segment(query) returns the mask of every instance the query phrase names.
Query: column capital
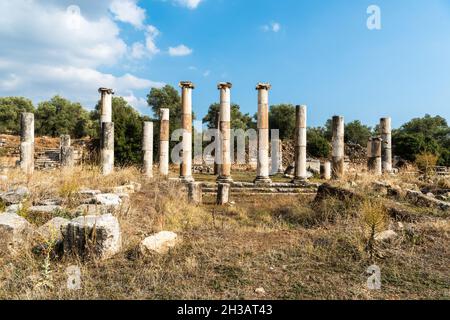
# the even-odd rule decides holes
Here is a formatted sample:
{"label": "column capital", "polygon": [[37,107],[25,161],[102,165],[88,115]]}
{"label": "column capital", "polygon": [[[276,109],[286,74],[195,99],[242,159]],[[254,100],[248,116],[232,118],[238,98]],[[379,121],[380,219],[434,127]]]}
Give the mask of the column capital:
{"label": "column capital", "polygon": [[232,83],[228,82],[220,82],[217,87],[219,90],[224,89],[228,89],[226,88],[231,89],[232,87]]}
{"label": "column capital", "polygon": [[180,87],[183,88],[195,89],[195,85],[190,81],[181,81],[179,84]]}
{"label": "column capital", "polygon": [[269,90],[271,89],[271,85],[268,83],[258,83],[256,87],[256,90],[261,90],[266,89],[264,90]]}
{"label": "column capital", "polygon": [[114,93],[113,89],[111,89],[102,87],[98,89],[98,92],[101,93],[105,92],[106,93],[110,94],[114,94]]}

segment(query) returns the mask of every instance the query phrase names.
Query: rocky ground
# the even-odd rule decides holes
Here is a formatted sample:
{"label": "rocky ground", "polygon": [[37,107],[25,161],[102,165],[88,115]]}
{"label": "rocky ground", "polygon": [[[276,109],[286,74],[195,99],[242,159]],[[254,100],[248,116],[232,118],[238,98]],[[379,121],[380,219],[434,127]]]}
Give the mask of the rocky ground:
{"label": "rocky ground", "polygon": [[[265,195],[232,199],[234,204],[222,207],[215,206],[212,199],[205,198],[205,204],[197,206],[189,203],[184,188],[177,183],[158,179],[146,182],[136,168],[123,169],[104,179],[94,167],[67,171],[38,172],[30,179],[13,170],[7,171],[0,180],[0,299],[288,299],[450,299],[450,241],[450,180],[437,177],[421,178],[415,174],[401,173],[395,176],[371,177],[356,168],[342,182],[322,185],[316,195],[282,196],[266,199]],[[381,290],[368,290],[368,267],[377,265],[381,272]],[[74,269],[79,270],[80,282],[79,290],[72,290],[68,284]],[[234,179],[249,182],[255,174],[240,172]],[[210,175],[197,175],[197,180],[214,180]],[[276,181],[285,181],[281,176]]]}

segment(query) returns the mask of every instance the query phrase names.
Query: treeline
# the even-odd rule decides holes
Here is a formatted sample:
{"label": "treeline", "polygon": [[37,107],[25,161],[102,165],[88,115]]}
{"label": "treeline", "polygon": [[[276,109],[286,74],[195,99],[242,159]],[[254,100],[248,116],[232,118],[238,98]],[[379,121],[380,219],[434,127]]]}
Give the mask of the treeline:
{"label": "treeline", "polygon": [[[19,118],[21,112],[35,112],[36,134],[57,137],[63,134],[70,134],[74,139],[88,136],[97,139],[99,130],[99,103],[92,112],[87,110],[80,104],[72,102],[59,96],[55,96],[51,100],[39,103],[35,108],[30,100],[22,97],[10,97],[0,98],[0,133],[19,134]],[[393,142],[394,154],[408,161],[421,161],[425,158],[428,164],[450,166],[450,128],[443,117],[426,115],[424,117],[411,120],[393,131]],[[123,165],[141,162],[142,125],[144,121],[151,121],[152,117],[142,116],[121,97],[114,97],[112,102],[113,108],[113,121],[115,125],[115,153],[117,163]],[[164,108],[170,109],[170,126],[171,132],[181,127],[181,99],[178,90],[168,85],[160,89],[151,89],[147,97],[148,106],[153,110],[153,119],[159,119],[159,109]],[[269,113],[269,122],[271,128],[280,130],[280,139],[293,139],[295,126],[295,106],[290,104],[271,105]],[[329,158],[331,151],[331,119],[322,126],[308,128],[308,154],[314,157]],[[369,136],[378,135],[378,126],[372,127],[363,124],[359,121],[353,121],[345,124],[345,142],[366,146]],[[252,115],[242,113],[238,104],[231,104],[232,121],[231,125],[233,129],[241,129],[256,128],[256,114]],[[211,128],[215,128],[220,104],[215,103],[210,105],[207,115],[202,120]],[[159,141],[159,121],[154,122],[155,141]],[[154,152],[158,152],[158,144],[156,143]],[[172,146],[177,142],[171,142]]]}

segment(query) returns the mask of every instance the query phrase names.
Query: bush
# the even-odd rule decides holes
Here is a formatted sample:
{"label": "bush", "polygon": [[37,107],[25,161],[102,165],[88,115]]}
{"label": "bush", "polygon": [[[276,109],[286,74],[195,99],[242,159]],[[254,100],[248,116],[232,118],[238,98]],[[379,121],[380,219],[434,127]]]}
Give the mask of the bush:
{"label": "bush", "polygon": [[430,153],[422,153],[418,155],[416,155],[416,159],[415,162],[418,168],[423,171],[428,172],[429,172],[430,168],[436,166],[438,160],[438,156],[435,155]]}
{"label": "bush", "polygon": [[309,128],[307,135],[307,152],[310,156],[318,158],[329,158],[331,151],[331,147],[329,143],[323,134],[321,129],[315,128]]}

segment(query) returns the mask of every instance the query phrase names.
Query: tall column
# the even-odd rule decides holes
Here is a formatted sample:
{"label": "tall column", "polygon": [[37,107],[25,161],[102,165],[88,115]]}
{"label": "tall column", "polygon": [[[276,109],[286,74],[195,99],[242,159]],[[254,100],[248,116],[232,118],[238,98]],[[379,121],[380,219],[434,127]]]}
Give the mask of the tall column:
{"label": "tall column", "polygon": [[333,179],[341,179],[344,175],[344,158],[345,154],[344,135],[344,118],[340,116],[334,116],[332,120],[332,131],[333,135],[332,138],[332,175]]}
{"label": "tall column", "polygon": [[295,139],[295,167],[293,183],[305,181],[307,178],[307,164],[306,166],[307,158],[307,130],[306,126],[307,118],[307,107],[304,105],[297,105],[296,108],[296,116]]}
{"label": "tall column", "polygon": [[71,148],[71,139],[70,135],[61,135],[60,140],[60,159],[61,167],[64,168],[72,168],[74,165],[74,150],[72,146]]}
{"label": "tall column", "polygon": [[23,172],[27,174],[33,174],[34,170],[34,145],[35,141],[34,134],[34,113],[21,113],[20,124],[21,129],[20,152],[20,167]]}
{"label": "tall column", "polygon": [[382,143],[382,170],[384,173],[388,173],[392,172],[392,135],[391,118],[381,118],[380,123],[380,128]]}
{"label": "tall column", "polygon": [[143,133],[143,143],[142,147],[143,153],[143,172],[146,177],[151,178],[153,177],[153,122],[144,122]]}
{"label": "tall column", "polygon": [[382,175],[382,140],[379,136],[375,138],[370,138],[368,142],[368,151],[367,149],[368,157],[368,170],[374,174],[377,175]]}
{"label": "tall column", "polygon": [[221,156],[220,159],[220,173],[218,179],[219,182],[232,182],[231,173],[231,105],[230,90],[232,87],[232,83],[226,82],[228,83],[219,83],[218,88],[220,91],[220,153]]}
{"label": "tall column", "polygon": [[108,175],[112,173],[114,169],[114,123],[110,122],[103,122],[101,128],[101,159],[102,175]]}
{"label": "tall column", "polygon": [[161,176],[169,176],[169,140],[170,130],[169,132],[170,109],[163,108],[165,109],[160,109],[160,118],[161,122],[160,125],[160,137],[159,160],[159,168]]}
{"label": "tall column", "polygon": [[268,93],[271,88],[271,84],[259,83],[256,88],[258,91],[258,122],[257,126],[258,142],[258,153],[257,172],[257,176],[255,180],[255,184],[269,184],[272,182],[269,176],[269,121],[268,117],[269,109]]}
{"label": "tall column", "polygon": [[100,124],[104,122],[112,122],[112,96],[114,93],[112,89],[104,88],[99,88],[99,90],[98,90],[101,95],[100,106]]}
{"label": "tall column", "polygon": [[217,139],[217,141],[215,141],[216,146],[215,151],[214,172],[214,176],[215,175],[219,176],[221,171],[220,170],[221,164],[220,145],[220,111],[216,113],[216,127],[217,131],[218,131],[215,139]]}
{"label": "tall column", "polygon": [[180,179],[185,182],[190,182],[194,180],[192,176],[192,90],[195,88],[192,82],[184,81],[179,84],[182,89],[182,125],[183,131],[182,150],[182,161],[180,169]]}

